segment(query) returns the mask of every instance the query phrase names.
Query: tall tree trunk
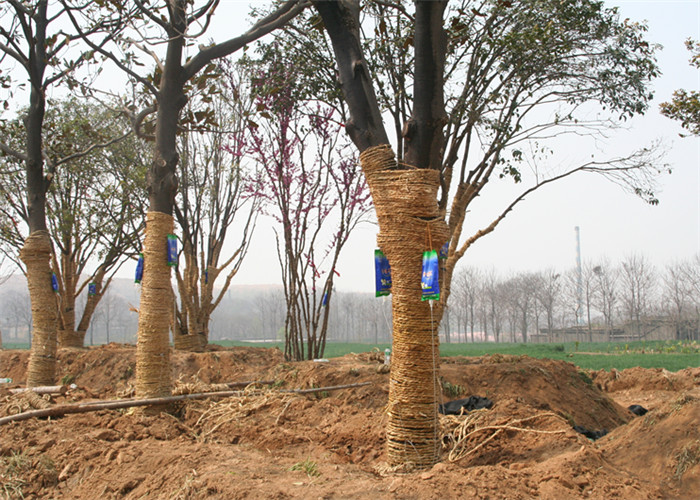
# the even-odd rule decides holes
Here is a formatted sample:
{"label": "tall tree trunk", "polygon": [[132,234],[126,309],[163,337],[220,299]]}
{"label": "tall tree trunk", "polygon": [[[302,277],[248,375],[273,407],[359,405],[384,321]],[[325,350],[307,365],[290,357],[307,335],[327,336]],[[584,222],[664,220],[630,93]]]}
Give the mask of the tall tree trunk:
{"label": "tall tree trunk", "polygon": [[84,337],[76,332],[75,323],[76,285],[79,277],[75,275],[75,267],[70,250],[70,244],[67,245],[69,252],[61,254],[61,264],[60,269],[57,261],[54,257],[54,267],[61,287],[57,295],[59,316],[58,319],[58,345],[63,348],[68,347],[82,347],[83,343]]}
{"label": "tall tree trunk", "polygon": [[[95,292],[92,296],[88,293],[87,301],[77,328],[73,338],[75,345],[72,347],[83,347],[86,333],[91,323],[92,318],[97,307],[104,295],[106,289],[111,282],[111,278],[107,280],[106,286],[103,284],[105,273],[104,268],[101,267],[95,275],[93,282],[95,285]],[[106,324],[107,332],[107,342],[109,342],[109,320]]]}
{"label": "tall tree trunk", "polygon": [[[177,182],[175,173],[178,160],[175,139],[179,113],[186,102],[181,85],[173,82],[179,82],[180,78],[168,74],[167,68],[174,66],[179,69],[179,55],[176,55],[174,64],[168,64],[163,79],[163,85],[156,128],[156,143],[154,161],[148,173],[148,182],[150,197],[150,206],[146,221],[146,234],[143,245],[144,267],[139,313],[136,372],[136,395],[140,398],[160,397],[171,394],[169,351],[169,331],[173,310],[173,295],[171,283],[171,269],[167,261],[167,236],[174,233],[173,205]],[[175,51],[183,47],[170,41],[168,52],[168,62],[172,56],[172,45],[178,45]]]}
{"label": "tall tree trunk", "polygon": [[437,193],[440,186],[440,150],[444,144],[442,129],[445,123],[443,92],[443,73],[446,44],[442,21],[446,1],[416,1],[416,16],[414,41],[416,62],[413,115],[404,128],[406,165],[399,166],[389,144],[367,65],[363,58],[359,29],[359,1],[346,0],[337,2],[313,1],[322,18],[333,45],[341,83],[351,117],[345,129],[361,153],[360,159],[374,202],[380,229],[376,242],[390,261],[392,272],[393,345],[387,427],[387,455],[391,465],[429,467],[439,459],[437,400],[440,389],[436,376],[439,366],[439,343],[437,333],[441,311],[435,316],[429,304],[421,300],[422,253],[427,249],[438,250],[448,239],[448,229],[437,202]]}
{"label": "tall tree trunk", "polygon": [[[143,245],[144,265],[137,337],[136,368],[136,395],[139,399],[171,395],[171,375],[169,343],[169,332],[173,317],[173,292],[171,284],[171,268],[168,264],[167,236],[174,233],[173,207],[177,188],[176,170],[179,159],[177,151],[176,137],[180,114],[187,101],[184,91],[186,79],[182,65],[183,48],[187,26],[185,3],[180,0],[172,3],[170,15],[171,21],[164,68],[159,91],[155,135],[154,157],[147,174],[147,181],[149,196],[149,210],[146,217],[146,233]],[[159,408],[153,408],[148,412],[158,412]]]}
{"label": "tall tree trunk", "polygon": [[51,285],[52,270],[50,266],[52,247],[46,224],[46,193],[51,177],[44,178],[42,150],[42,127],[45,111],[45,97],[42,85],[45,66],[45,43],[47,3],[42,1],[38,7],[35,21],[37,25],[34,42],[36,47],[30,53],[29,67],[31,86],[29,107],[26,120],[26,173],[29,234],[20,253],[20,257],[25,264],[32,311],[32,327],[31,347],[27,375],[27,386],[52,385],[55,381],[57,341],[57,313],[56,302]]}
{"label": "tall tree trunk", "polygon": [[[185,240],[183,247],[183,254],[185,262],[181,277],[178,273],[178,288],[180,295],[182,313],[180,318],[175,318],[175,322],[182,322],[173,331],[173,343],[175,349],[195,352],[202,351],[207,344],[204,321],[208,323],[209,317],[203,309],[207,303],[207,292],[209,285],[200,274],[200,271],[195,253],[191,245]],[[217,277],[209,275],[209,280],[214,281]]]}
{"label": "tall tree trunk", "polygon": [[174,229],[173,216],[159,212],[151,211],[147,213],[146,226],[146,234],[143,245],[144,267],[138,326],[136,370],[136,393],[139,398],[169,396],[171,392],[169,337],[169,327],[172,315],[173,295],[170,280],[170,267],[167,263],[167,235],[172,233]]}

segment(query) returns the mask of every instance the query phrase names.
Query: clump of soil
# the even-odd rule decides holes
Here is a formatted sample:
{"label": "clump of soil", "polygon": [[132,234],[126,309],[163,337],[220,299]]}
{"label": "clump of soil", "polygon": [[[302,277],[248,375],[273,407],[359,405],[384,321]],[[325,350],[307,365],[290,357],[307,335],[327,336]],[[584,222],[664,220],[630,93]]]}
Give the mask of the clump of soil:
{"label": "clump of soil", "polygon": [[[0,434],[0,495],[12,498],[228,498],[511,498],[692,498],[700,488],[700,369],[691,369],[672,374],[637,368],[620,372],[585,372],[566,362],[499,355],[442,360],[440,400],[445,401],[475,395],[491,398],[494,407],[457,416],[441,416],[442,461],[429,470],[397,473],[386,467],[384,427],[390,375],[381,369],[382,357],[365,352],[327,361],[287,363],[276,349],[214,347],[202,353],[172,352],[173,380],[182,383],[263,382],[233,397],[179,402],[169,412],[150,417],[133,410],[105,410],[44,420],[34,419],[2,425]],[[130,394],[134,381],[135,347],[112,344],[98,348],[59,350],[58,378],[77,387],[53,399],[58,404],[117,398]],[[0,375],[23,383],[28,352],[0,350]],[[303,394],[280,391],[365,383],[347,389]],[[609,433],[595,442],[573,430],[574,425]],[[637,418],[625,408],[634,402],[650,409],[646,415]],[[0,391],[0,403],[12,398],[4,386]]]}

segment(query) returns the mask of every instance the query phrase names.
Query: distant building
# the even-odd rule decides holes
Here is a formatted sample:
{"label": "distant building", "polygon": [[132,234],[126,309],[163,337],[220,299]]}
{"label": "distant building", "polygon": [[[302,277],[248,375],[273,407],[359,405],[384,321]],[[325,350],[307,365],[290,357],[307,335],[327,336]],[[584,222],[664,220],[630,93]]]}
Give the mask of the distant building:
{"label": "distant building", "polygon": [[580,341],[605,342],[609,341],[616,342],[621,342],[637,340],[700,340],[700,325],[697,320],[685,320],[677,321],[669,317],[656,317],[645,319],[639,322],[629,321],[618,327],[610,329],[597,326],[589,327],[585,325],[553,329],[541,328],[538,333],[530,334],[531,342],[544,342],[553,341],[557,342]]}

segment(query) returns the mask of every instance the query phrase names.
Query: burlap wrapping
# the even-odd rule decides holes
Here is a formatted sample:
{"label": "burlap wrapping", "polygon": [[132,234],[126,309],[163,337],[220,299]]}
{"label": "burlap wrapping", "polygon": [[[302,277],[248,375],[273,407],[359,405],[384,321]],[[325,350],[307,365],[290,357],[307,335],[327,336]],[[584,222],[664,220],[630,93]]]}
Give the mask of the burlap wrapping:
{"label": "burlap wrapping", "polygon": [[[173,233],[174,222],[171,215],[158,212],[148,212],[146,218],[146,233],[143,245],[144,265],[139,313],[135,388],[137,398],[143,398],[167,396],[171,394],[171,376],[169,338],[169,330],[172,313],[173,299],[170,277],[171,268],[167,265],[167,235]],[[160,411],[157,408],[143,411]]]}
{"label": "burlap wrapping", "polygon": [[380,228],[377,243],[389,260],[392,275],[393,343],[388,410],[387,439],[388,459],[391,465],[426,467],[433,465],[439,457],[437,398],[440,391],[437,375],[439,367],[439,343],[436,324],[431,321],[431,311],[428,302],[421,301],[422,256],[424,251],[432,249],[437,250],[447,241],[448,228],[438,207],[439,171],[397,165],[394,154],[389,145],[369,148],[361,154],[360,159],[373,199]]}
{"label": "burlap wrapping", "polygon": [[43,230],[31,233],[20,252],[20,257],[26,266],[28,286],[31,304],[32,318],[32,341],[27,373],[27,387],[32,387],[44,385],[53,385],[55,381],[57,342],[57,322],[58,314],[56,301],[52,287],[50,262],[52,249],[48,232]]}

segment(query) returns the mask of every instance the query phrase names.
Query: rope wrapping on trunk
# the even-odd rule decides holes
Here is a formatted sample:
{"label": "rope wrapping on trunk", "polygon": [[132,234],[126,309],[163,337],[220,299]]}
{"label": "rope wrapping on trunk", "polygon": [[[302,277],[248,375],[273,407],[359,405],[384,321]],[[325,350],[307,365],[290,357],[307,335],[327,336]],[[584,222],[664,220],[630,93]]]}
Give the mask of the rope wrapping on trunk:
{"label": "rope wrapping on trunk", "polygon": [[27,387],[46,385],[51,385],[55,382],[57,341],[57,326],[58,314],[56,298],[52,287],[50,262],[52,251],[51,240],[46,230],[32,232],[27,238],[20,252],[20,258],[26,266],[28,287],[31,301],[32,321],[32,339],[31,352],[27,372]]}
{"label": "rope wrapping on trunk", "polygon": [[60,347],[65,348],[82,348],[84,345],[84,340],[85,332],[78,331],[72,330],[58,330],[58,340]]}
{"label": "rope wrapping on trunk", "polygon": [[432,325],[430,306],[421,300],[422,255],[425,250],[437,250],[448,240],[448,230],[444,215],[438,208],[437,195],[440,184],[439,171],[418,168],[397,163],[394,153],[387,144],[366,149],[359,157],[372,195],[380,228],[377,244],[389,260],[392,276],[393,340],[387,430],[387,453],[390,464],[421,467],[431,467],[439,458],[437,391],[440,386],[435,380],[439,366],[439,339]]}
{"label": "rope wrapping on trunk", "polygon": [[146,218],[146,233],[143,246],[144,267],[139,314],[135,389],[138,398],[145,398],[169,396],[172,389],[170,359],[169,334],[173,305],[173,293],[171,285],[171,269],[167,261],[167,235],[173,233],[174,221],[173,216],[159,212],[148,212]]}

